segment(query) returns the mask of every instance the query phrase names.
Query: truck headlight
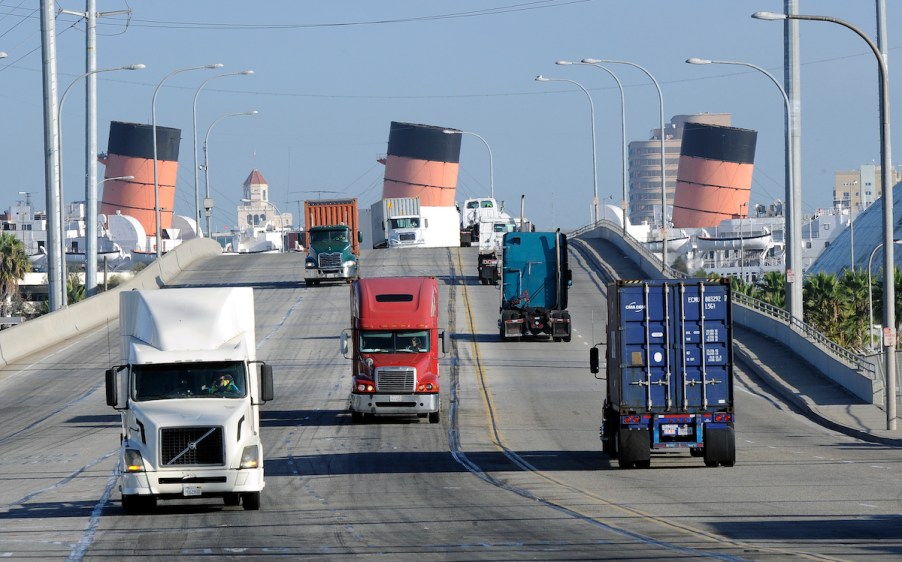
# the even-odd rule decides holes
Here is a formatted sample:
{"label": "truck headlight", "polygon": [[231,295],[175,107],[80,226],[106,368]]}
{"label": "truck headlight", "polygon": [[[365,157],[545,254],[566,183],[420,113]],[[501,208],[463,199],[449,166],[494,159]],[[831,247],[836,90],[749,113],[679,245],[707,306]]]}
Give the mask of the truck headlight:
{"label": "truck headlight", "polygon": [[316,262],[312,260],[309,260],[305,261],[305,268],[309,269],[314,268],[316,268]]}
{"label": "truck headlight", "polygon": [[346,260],[343,264],[344,267],[352,267],[356,266],[357,262],[354,260],[348,260],[347,262]]}
{"label": "truck headlight", "polygon": [[144,472],[144,466],[143,459],[140,452],[134,449],[125,449],[124,453],[125,471],[129,473]]}
{"label": "truck headlight", "polygon": [[257,468],[259,464],[258,447],[255,445],[251,445],[244,448],[240,463],[240,469],[250,469]]}

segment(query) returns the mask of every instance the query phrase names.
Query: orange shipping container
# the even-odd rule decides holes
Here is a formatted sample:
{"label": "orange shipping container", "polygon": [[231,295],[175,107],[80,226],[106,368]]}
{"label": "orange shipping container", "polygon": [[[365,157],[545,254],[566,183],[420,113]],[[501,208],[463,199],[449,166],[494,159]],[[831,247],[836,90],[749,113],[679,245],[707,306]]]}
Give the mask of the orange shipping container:
{"label": "orange shipping container", "polygon": [[351,199],[331,200],[309,200],[304,202],[305,238],[305,247],[310,248],[309,232],[310,228],[318,226],[345,225],[350,227],[354,254],[359,257],[359,240],[358,207],[356,198]]}

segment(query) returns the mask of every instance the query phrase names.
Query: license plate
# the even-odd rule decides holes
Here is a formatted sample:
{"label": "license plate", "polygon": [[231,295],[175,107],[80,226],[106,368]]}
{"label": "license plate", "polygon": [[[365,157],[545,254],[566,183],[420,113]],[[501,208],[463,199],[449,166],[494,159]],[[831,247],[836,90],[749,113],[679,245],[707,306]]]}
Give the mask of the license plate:
{"label": "license plate", "polygon": [[202,495],[202,491],[200,486],[183,486],[183,497],[194,497]]}
{"label": "license plate", "polygon": [[390,402],[400,402],[403,400],[403,396],[397,395],[392,395],[388,398]]}
{"label": "license plate", "polygon": [[663,424],[661,427],[662,434],[666,436],[686,436],[693,435],[693,426],[689,425],[671,424]]}

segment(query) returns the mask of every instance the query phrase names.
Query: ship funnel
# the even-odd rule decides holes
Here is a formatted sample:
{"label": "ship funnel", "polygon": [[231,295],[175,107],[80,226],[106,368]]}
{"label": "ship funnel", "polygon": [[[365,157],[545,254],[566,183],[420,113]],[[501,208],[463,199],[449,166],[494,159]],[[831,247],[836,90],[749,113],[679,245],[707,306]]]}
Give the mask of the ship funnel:
{"label": "ship funnel", "polygon": [[[120,179],[112,180],[103,183],[102,203],[100,212],[105,215],[128,215],[139,221],[145,230],[145,234],[150,235],[156,232],[153,157],[153,127],[149,125],[112,121],[110,127],[107,155],[103,161],[105,165],[105,178],[118,178],[133,176],[130,180]],[[162,229],[171,228],[174,206],[180,136],[180,129],[157,126],[157,183],[159,187],[158,197]]]}
{"label": "ship funnel", "polygon": [[677,228],[716,227],[722,221],[748,212],[757,135],[757,131],[709,124],[686,122],[683,134],[672,217],[672,225]]}
{"label": "ship funnel", "polygon": [[454,206],[455,194],[458,176],[461,139],[461,135],[444,133],[445,127],[395,122],[391,122],[387,154],[385,161],[385,171],[382,198],[419,197],[421,206]]}

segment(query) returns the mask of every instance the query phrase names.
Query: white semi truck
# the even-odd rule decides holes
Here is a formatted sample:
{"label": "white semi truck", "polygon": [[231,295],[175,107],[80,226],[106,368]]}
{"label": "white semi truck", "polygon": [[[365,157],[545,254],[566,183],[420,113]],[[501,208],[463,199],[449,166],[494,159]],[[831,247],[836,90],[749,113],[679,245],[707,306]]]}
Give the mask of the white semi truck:
{"label": "white semi truck", "polygon": [[243,505],[246,510],[259,510],[264,484],[263,453],[259,416],[259,406],[273,398],[272,367],[256,359],[253,288],[183,288],[125,291],[120,294],[120,350],[122,363],[106,371],[106,402],[121,413],[120,488],[123,509],[130,514],[154,510],[158,499],[222,498],[227,506]]}

